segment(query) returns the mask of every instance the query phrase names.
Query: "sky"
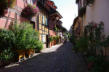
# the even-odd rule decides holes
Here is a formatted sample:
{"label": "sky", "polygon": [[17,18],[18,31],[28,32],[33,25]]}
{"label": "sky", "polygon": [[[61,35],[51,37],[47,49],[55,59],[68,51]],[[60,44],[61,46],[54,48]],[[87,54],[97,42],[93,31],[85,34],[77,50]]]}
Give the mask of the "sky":
{"label": "sky", "polygon": [[63,24],[62,23],[63,27],[65,27],[68,31],[73,23],[74,18],[77,17],[78,13],[77,15],[78,11],[78,8],[75,2],[75,0],[53,0],[51,1],[55,1],[54,2],[57,7],[57,11],[61,14],[63,18],[60,20],[64,23]]}

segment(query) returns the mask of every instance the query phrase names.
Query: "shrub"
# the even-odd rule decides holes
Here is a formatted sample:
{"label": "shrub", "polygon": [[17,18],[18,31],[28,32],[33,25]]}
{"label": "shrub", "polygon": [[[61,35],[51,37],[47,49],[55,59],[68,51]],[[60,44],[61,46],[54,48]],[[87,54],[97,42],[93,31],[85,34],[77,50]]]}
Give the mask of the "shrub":
{"label": "shrub", "polygon": [[78,51],[82,52],[86,52],[88,49],[88,39],[84,37],[82,37],[78,40],[77,40],[76,44],[76,48],[78,48]]}
{"label": "shrub", "polygon": [[54,40],[58,41],[59,40],[59,36],[51,36],[50,38],[49,36],[49,41],[52,42]]}
{"label": "shrub", "polygon": [[49,41],[52,42],[53,41],[53,37],[51,37],[53,36],[49,37]]}
{"label": "shrub", "polygon": [[43,46],[42,42],[38,41],[34,44],[36,44],[35,51],[36,52],[40,52],[42,50]]}
{"label": "shrub", "polygon": [[109,62],[105,60],[105,57],[103,56],[89,56],[88,59],[88,63],[94,62],[93,63],[89,71],[90,72],[108,72],[107,69],[108,71],[108,67],[107,67],[109,64]]}
{"label": "shrub", "polygon": [[109,36],[100,44],[105,47],[109,47]]}
{"label": "shrub", "polygon": [[0,29],[0,49],[1,51],[9,48],[13,48],[13,47],[15,40],[15,36],[13,32],[8,30]]}
{"label": "shrub", "polygon": [[20,49],[25,49],[23,50],[27,49],[25,50],[29,49],[33,49],[36,48],[37,45],[34,43],[37,43],[38,39],[38,32],[35,31],[35,29],[33,29],[31,24],[29,23],[25,23],[27,22],[20,24],[15,24],[11,29],[15,35],[16,36],[15,45],[14,44],[15,48],[15,49],[19,50]]}
{"label": "shrub", "polygon": [[14,54],[10,48],[3,50],[0,54],[0,61],[5,61],[3,62],[11,60],[13,58]]}

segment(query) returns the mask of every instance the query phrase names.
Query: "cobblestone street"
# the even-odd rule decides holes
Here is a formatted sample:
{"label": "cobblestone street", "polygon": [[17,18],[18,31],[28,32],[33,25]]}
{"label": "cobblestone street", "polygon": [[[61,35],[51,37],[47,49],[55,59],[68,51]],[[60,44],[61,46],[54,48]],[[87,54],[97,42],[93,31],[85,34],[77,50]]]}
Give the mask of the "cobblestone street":
{"label": "cobblestone street", "polygon": [[20,63],[17,65],[12,67],[0,69],[0,72],[87,72],[87,67],[86,67],[84,62],[81,56],[77,55],[74,53],[73,54],[72,48],[72,44],[68,42],[64,44],[60,44],[55,46],[51,48],[43,49],[41,54],[39,54],[32,58]]}

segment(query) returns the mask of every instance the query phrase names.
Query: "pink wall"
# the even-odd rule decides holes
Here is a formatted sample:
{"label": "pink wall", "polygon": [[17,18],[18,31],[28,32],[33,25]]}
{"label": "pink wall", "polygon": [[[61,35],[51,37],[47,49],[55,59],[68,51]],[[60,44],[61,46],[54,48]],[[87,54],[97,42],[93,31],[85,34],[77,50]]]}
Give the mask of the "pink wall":
{"label": "pink wall", "polygon": [[0,28],[4,28],[5,26],[6,19],[0,18]]}
{"label": "pink wall", "polygon": [[52,29],[54,28],[57,20],[52,18],[50,18],[48,24],[49,24],[49,28]]}
{"label": "pink wall", "polygon": [[109,34],[109,0],[95,0],[94,4],[90,7],[89,5],[87,8],[85,22],[86,26],[89,22],[93,21],[97,23],[99,23],[101,21],[105,22],[104,23],[104,33],[107,37]]}
{"label": "pink wall", "polygon": [[49,30],[50,36],[56,36],[56,32],[52,31],[54,30]]}
{"label": "pink wall", "polygon": [[[13,11],[9,9],[7,9],[8,12],[3,16],[5,17],[1,17],[0,20],[0,28],[6,28],[7,29],[9,27],[10,23],[14,18],[15,20],[15,13],[16,15],[15,11]],[[16,0],[16,6],[13,8],[15,9],[19,12],[21,12],[24,7],[27,6],[26,2],[25,4],[23,0]],[[20,19],[22,21],[19,15],[17,15],[17,19],[19,23]],[[17,7],[17,8],[16,9],[16,7]],[[7,19],[7,17],[8,17],[8,18]],[[23,20],[24,22],[24,19]]]}
{"label": "pink wall", "polygon": [[23,8],[27,6],[27,4],[23,2],[25,1],[23,0],[17,0],[16,3],[16,4],[18,7],[23,9]]}

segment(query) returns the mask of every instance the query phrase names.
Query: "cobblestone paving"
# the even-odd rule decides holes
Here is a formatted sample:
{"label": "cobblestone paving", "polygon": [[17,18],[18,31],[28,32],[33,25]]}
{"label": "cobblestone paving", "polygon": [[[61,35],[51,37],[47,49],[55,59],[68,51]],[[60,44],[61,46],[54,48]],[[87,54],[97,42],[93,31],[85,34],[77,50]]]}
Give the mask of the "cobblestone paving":
{"label": "cobblestone paving", "polygon": [[37,56],[34,57],[21,63],[18,63],[20,64],[13,67],[6,68],[0,69],[0,72],[87,72],[87,67],[85,65],[83,58],[80,56],[79,56],[72,52],[72,44],[68,42],[67,43],[54,46],[54,47],[42,50],[42,53],[37,55]]}

